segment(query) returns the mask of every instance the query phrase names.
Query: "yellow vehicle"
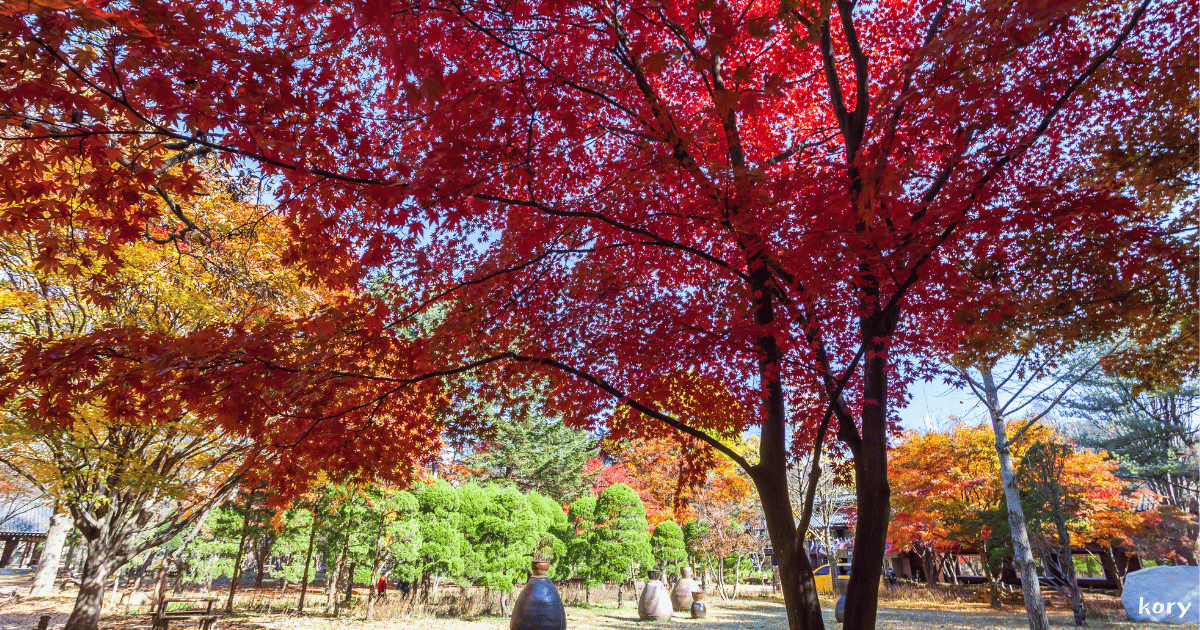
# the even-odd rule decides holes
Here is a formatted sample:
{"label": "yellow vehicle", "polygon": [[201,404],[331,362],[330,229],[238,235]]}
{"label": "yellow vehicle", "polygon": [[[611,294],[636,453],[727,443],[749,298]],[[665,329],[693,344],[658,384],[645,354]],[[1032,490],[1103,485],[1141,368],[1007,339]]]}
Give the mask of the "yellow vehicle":
{"label": "yellow vehicle", "polygon": [[[830,565],[824,565],[814,570],[814,578],[817,592],[833,592],[831,569]],[[847,563],[839,563],[837,566],[837,576],[842,579],[846,579],[850,574],[851,564]]]}

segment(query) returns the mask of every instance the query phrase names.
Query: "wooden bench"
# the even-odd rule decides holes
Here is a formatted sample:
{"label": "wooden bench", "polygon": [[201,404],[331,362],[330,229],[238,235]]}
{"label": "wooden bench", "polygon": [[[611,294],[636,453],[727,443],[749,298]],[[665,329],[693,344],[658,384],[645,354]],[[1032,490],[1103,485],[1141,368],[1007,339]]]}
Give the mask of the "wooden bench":
{"label": "wooden bench", "polygon": [[[168,630],[172,621],[178,624],[197,624],[199,630],[210,630],[216,620],[216,616],[212,614],[212,607],[218,598],[166,598],[159,605],[157,610],[153,615],[153,630]],[[204,604],[204,609],[194,608],[175,610],[168,610],[171,604],[177,603]]]}

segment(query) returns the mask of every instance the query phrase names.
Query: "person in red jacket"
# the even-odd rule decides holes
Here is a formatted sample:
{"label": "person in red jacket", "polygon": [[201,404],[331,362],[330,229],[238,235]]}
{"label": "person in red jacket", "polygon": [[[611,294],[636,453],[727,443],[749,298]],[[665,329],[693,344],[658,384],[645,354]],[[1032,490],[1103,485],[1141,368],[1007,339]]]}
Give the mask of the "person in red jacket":
{"label": "person in red jacket", "polygon": [[377,585],[377,593],[380,598],[384,597],[386,593],[387,585],[387,574],[383,573]]}

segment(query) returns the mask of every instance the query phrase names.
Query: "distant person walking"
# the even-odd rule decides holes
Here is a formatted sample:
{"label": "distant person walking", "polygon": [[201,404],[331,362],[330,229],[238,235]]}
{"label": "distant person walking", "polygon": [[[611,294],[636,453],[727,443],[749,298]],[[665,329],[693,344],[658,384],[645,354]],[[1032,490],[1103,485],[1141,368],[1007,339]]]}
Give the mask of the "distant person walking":
{"label": "distant person walking", "polygon": [[381,577],[377,585],[377,593],[380,598],[384,597],[386,595],[387,583],[387,575],[385,572]]}

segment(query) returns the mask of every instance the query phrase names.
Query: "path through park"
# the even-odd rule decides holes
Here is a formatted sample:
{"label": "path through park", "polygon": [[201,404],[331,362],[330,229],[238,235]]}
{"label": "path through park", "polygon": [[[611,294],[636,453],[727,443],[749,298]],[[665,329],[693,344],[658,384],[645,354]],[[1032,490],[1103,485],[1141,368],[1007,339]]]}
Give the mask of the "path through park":
{"label": "path through park", "polygon": [[[1028,627],[1023,609],[1010,607],[998,613],[978,604],[929,604],[922,607],[898,607],[885,605],[880,608],[877,627],[881,630],[962,630],[991,629],[1020,630]],[[217,627],[223,630],[339,630],[343,628],[375,628],[379,630],[405,630],[418,627],[422,630],[508,630],[508,618],[486,617],[471,619],[420,617],[364,624],[360,620],[253,615],[221,620]],[[672,620],[672,626],[680,630],[782,630],[786,628],[784,609],[781,602],[770,599],[752,598],[726,602],[714,601],[708,620],[696,621],[679,612]],[[619,609],[609,606],[567,607],[569,630],[642,630],[663,625],[638,621],[635,606],[627,605]],[[61,625],[70,606],[69,597],[60,597],[0,601],[0,630],[32,630],[42,612],[58,612],[53,621]],[[100,627],[117,629],[146,624],[144,615],[106,615]],[[1127,621],[1109,621],[1092,619],[1091,628],[1126,630],[1146,627]],[[1056,612],[1051,615],[1052,626],[1066,628],[1073,627],[1069,613]],[[839,627],[827,606],[826,627],[833,630]]]}

